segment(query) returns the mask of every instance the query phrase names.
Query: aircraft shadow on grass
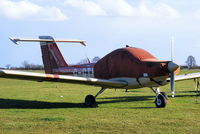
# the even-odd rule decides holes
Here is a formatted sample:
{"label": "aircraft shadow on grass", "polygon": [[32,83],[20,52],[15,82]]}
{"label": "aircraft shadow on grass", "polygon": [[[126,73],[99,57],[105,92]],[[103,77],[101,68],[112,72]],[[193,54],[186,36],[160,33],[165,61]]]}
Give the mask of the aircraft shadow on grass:
{"label": "aircraft shadow on grass", "polygon": [[[45,109],[62,108],[86,108],[83,103],[78,103],[60,102],[50,102],[40,101],[26,100],[8,99],[0,99],[0,109]],[[111,97],[101,98],[97,98],[97,103],[100,104],[118,103],[121,102],[133,102],[133,103],[137,101],[142,101],[153,100],[152,102],[153,104],[155,96],[126,96],[122,97]],[[175,97],[194,97],[197,95],[178,95]],[[140,109],[151,108],[155,108],[153,107],[136,107],[135,108]]]}
{"label": "aircraft shadow on grass", "polygon": [[98,101],[98,104],[114,103],[123,102],[131,102],[142,101],[151,100],[155,97],[153,96],[126,96],[122,97],[110,97],[102,98],[98,98],[98,100],[105,100],[103,101]]}
{"label": "aircraft shadow on grass", "polygon": [[75,103],[59,102],[49,102],[41,101],[25,100],[9,99],[0,99],[0,109],[45,109],[62,108],[79,108],[83,107],[83,104],[79,103]]}
{"label": "aircraft shadow on grass", "polygon": [[[26,100],[8,99],[0,99],[0,109],[45,109],[62,108],[86,108],[83,103],[77,103],[59,102],[50,102],[40,101]],[[126,96],[124,97],[120,97],[102,98],[98,98],[97,103],[100,104],[118,103],[119,102],[133,102],[134,104],[134,101],[143,101],[148,100],[153,98],[153,96]],[[101,101],[102,100],[104,101]]]}
{"label": "aircraft shadow on grass", "polygon": [[186,93],[188,94],[180,95],[181,94],[175,96],[178,97],[200,97],[200,92],[198,91],[179,91],[176,93]]}

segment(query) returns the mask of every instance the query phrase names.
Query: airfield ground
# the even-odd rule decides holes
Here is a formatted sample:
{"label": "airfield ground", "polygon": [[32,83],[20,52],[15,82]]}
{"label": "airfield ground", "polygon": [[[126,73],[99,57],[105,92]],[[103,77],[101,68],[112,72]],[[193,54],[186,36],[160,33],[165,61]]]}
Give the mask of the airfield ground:
{"label": "airfield ground", "polygon": [[[169,103],[166,108],[156,108],[154,103],[155,95],[152,91],[147,88],[126,91],[122,90],[107,90],[98,97],[97,101],[99,104],[99,108],[85,108],[82,104],[86,95],[91,94],[95,95],[99,89],[98,87],[86,86],[74,84],[39,82],[3,79],[1,77],[0,82],[0,134],[44,134],[48,133],[55,134],[61,134],[72,133],[77,134],[104,133],[109,134],[113,133],[126,134],[194,134],[200,134],[200,97],[194,91],[194,84],[193,80],[189,80],[176,83],[176,98],[169,98]],[[170,92],[169,85],[161,88],[162,91]],[[191,70],[193,72],[200,71],[200,70]],[[188,72],[186,69],[182,73]]]}

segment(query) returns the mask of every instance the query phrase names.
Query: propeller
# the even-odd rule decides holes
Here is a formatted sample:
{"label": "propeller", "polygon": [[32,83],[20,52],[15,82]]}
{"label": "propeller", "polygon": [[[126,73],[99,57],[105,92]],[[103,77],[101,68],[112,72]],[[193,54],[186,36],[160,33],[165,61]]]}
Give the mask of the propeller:
{"label": "propeller", "polygon": [[175,77],[174,71],[178,69],[179,66],[175,63],[171,61],[168,63],[168,70],[170,73],[170,85],[172,96],[173,97],[174,97],[175,91],[175,80],[174,75]]}

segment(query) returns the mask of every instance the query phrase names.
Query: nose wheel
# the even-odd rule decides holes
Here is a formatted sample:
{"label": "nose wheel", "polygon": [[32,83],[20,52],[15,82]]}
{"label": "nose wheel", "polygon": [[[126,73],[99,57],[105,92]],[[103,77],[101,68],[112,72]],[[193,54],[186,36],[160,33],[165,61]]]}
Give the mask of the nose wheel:
{"label": "nose wheel", "polygon": [[159,108],[164,108],[166,106],[167,102],[167,98],[162,94],[158,94],[156,97],[155,102],[156,107]]}
{"label": "nose wheel", "polygon": [[164,92],[160,92],[160,91],[159,87],[153,87],[151,88],[152,90],[156,95],[155,104],[157,108],[162,108],[166,107],[168,98],[167,94]]}

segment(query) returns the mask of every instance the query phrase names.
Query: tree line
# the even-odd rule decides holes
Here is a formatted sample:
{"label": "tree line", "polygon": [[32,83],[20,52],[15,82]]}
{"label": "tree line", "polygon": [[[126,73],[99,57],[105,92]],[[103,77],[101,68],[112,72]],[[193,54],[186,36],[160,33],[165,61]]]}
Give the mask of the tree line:
{"label": "tree line", "polygon": [[[43,70],[44,68],[44,66],[42,65],[30,63],[27,61],[23,61],[20,67],[15,67],[10,65],[12,64],[8,64],[4,67],[7,69],[22,70]],[[196,69],[200,69],[200,65],[199,67],[196,63],[195,57],[191,55],[190,54],[187,58],[187,60],[185,62],[186,65],[182,65],[181,68]],[[90,61],[88,58],[81,59],[80,62],[76,63],[79,64],[95,63],[98,62],[100,59],[100,57],[96,56]]]}
{"label": "tree line", "polygon": [[6,69],[19,70],[44,70],[44,66],[42,65],[30,63],[27,61],[23,61],[21,65],[22,66],[17,67],[13,66],[10,65],[12,64],[8,64],[4,67],[6,67]]}
{"label": "tree line", "polygon": [[[12,64],[8,64],[4,67],[7,69],[20,70],[44,70],[44,66],[43,65],[30,63],[29,62],[25,60],[25,62],[24,60],[21,64],[21,66],[17,67],[10,65]],[[81,59],[80,62],[76,63],[78,64],[81,64],[94,63],[98,62],[100,59],[100,57],[96,56],[90,61],[88,58]]]}

